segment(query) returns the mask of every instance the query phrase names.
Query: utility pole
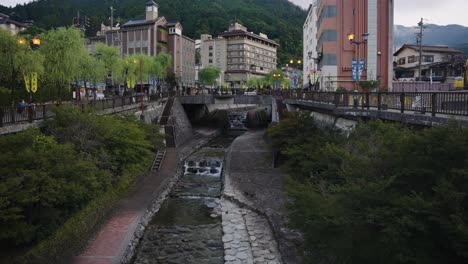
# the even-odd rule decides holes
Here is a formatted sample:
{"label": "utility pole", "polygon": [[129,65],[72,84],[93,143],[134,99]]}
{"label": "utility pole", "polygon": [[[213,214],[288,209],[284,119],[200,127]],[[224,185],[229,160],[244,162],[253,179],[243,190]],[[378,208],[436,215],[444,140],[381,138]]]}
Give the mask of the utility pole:
{"label": "utility pole", "polygon": [[110,17],[111,21],[110,20],[111,27],[111,31],[113,28],[113,13],[115,9],[114,10],[113,6],[110,7],[111,13],[111,19]]}
{"label": "utility pole", "polygon": [[422,47],[423,31],[423,27],[424,23],[423,22],[423,18],[421,18],[421,20],[418,24],[418,25],[420,28],[420,32],[418,33],[419,51],[419,81],[422,81],[422,74],[421,76],[422,70]]}

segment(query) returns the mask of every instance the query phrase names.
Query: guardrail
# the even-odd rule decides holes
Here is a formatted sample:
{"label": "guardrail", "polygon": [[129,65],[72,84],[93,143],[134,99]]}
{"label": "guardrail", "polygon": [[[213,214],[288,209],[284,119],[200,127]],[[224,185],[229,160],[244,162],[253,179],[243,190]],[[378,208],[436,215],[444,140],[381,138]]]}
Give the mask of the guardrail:
{"label": "guardrail", "polygon": [[[55,115],[53,108],[62,104],[72,104],[77,107],[78,107],[84,111],[85,108],[91,108],[98,111],[117,108],[141,103],[142,98],[139,94],[135,96],[123,97],[99,100],[93,100],[77,102],[48,103],[44,104],[34,104],[26,105],[22,111],[18,111],[18,108],[14,107],[0,107],[0,127],[10,124],[25,122],[32,122],[36,120],[40,120],[54,117]],[[143,97],[144,102],[148,102],[155,101],[161,98],[165,98],[173,96],[179,96],[181,92],[177,92],[167,92],[154,94]]]}
{"label": "guardrail", "polygon": [[367,93],[357,92],[344,93],[330,92],[314,92],[276,91],[272,94],[276,96],[280,96],[284,99],[294,99],[334,105],[336,107],[349,107],[367,109],[374,108],[378,110],[398,110],[402,113],[411,111],[423,113],[430,112],[434,117],[437,114],[442,114],[460,116],[468,116],[468,92],[402,92],[398,93],[392,92]]}
{"label": "guardrail", "polygon": [[[285,91],[277,91],[265,90],[258,94],[267,95],[272,95],[278,98],[287,99],[293,99],[311,102],[334,105],[336,107],[348,107],[364,109],[369,109],[374,108],[380,111],[391,110],[397,110],[403,113],[411,111],[424,113],[429,112],[434,116],[437,114],[442,114],[460,116],[468,116],[468,92],[384,92],[374,93],[350,92],[346,93],[332,92],[299,92],[291,90]],[[0,127],[9,124],[24,122],[31,122],[53,117],[54,116],[53,107],[60,104],[36,104],[26,106],[20,114],[15,107],[0,107]],[[142,97],[139,95],[128,97],[122,97],[100,100],[94,100],[83,102],[64,102],[64,104],[72,104],[83,109],[90,107],[99,111],[108,109],[112,109],[141,103]],[[191,95],[210,96],[217,95],[212,93],[208,94],[199,93],[196,89],[187,94],[181,91],[158,93],[143,97],[144,102],[150,102],[155,101],[161,98],[166,98],[174,96],[186,96]]]}

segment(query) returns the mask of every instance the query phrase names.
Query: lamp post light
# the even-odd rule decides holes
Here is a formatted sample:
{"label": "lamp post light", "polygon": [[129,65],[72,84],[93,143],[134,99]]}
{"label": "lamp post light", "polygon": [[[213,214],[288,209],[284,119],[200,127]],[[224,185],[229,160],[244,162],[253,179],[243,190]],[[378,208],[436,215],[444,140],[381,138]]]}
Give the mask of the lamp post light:
{"label": "lamp post light", "polygon": [[135,58],[134,62],[135,64],[139,64],[139,70],[140,80],[140,84],[141,102],[141,112],[140,119],[144,118],[143,117],[144,111],[144,94],[143,90],[142,73],[142,62],[140,58],[140,60],[136,60]]}
{"label": "lamp post light", "polygon": [[35,50],[39,48],[41,44],[41,39],[39,37],[35,36],[32,39],[32,46],[31,46],[33,50]]}
{"label": "lamp post light", "polygon": [[281,75],[280,73],[273,73],[273,77],[275,80],[275,89],[279,89],[280,87],[278,79],[282,76]]}
{"label": "lamp post light", "polygon": [[[292,59],[288,62],[290,62],[292,70],[291,76],[290,76],[292,80],[297,80],[297,81],[300,79],[296,77],[298,76],[293,76],[294,70],[295,69],[296,71],[300,71],[300,68],[302,64],[302,60],[296,60]],[[296,88],[295,86],[292,88]],[[295,78],[296,78],[298,79],[292,79]],[[297,72],[295,73],[297,74]]]}
{"label": "lamp post light", "polygon": [[[29,87],[28,91],[29,93],[29,103],[33,103],[33,93],[36,92],[37,86],[37,74],[33,71],[32,75],[26,78],[26,75],[25,78],[27,88]],[[41,44],[41,40],[38,36],[34,36],[31,40],[30,46],[33,51],[38,49],[39,48]],[[22,38],[18,38],[18,43],[21,45],[26,45],[27,43],[26,39]]]}
{"label": "lamp post light", "polygon": [[[314,90],[318,90],[316,89],[317,81],[317,65],[319,61],[319,57],[312,57],[312,51],[311,51],[309,52],[308,53],[308,57],[314,61],[314,68],[313,72],[314,82],[313,84]],[[310,86],[310,77],[309,79],[309,91],[311,87]],[[308,75],[310,76],[310,74]]]}
{"label": "lamp post light", "polygon": [[361,41],[359,41],[355,40],[355,34],[353,33],[349,33],[348,36],[348,40],[349,40],[351,44],[355,44],[357,47],[357,71],[356,88],[355,88],[357,91],[358,82],[359,84],[360,78],[362,73],[360,69],[360,45],[368,43],[367,42],[367,41],[369,34],[367,33],[363,33],[361,36],[363,40]]}

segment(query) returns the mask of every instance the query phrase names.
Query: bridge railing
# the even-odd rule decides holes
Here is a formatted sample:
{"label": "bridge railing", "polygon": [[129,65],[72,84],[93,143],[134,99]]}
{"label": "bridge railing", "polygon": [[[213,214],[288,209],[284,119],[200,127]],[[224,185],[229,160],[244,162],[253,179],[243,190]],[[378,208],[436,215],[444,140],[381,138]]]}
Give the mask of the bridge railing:
{"label": "bridge railing", "polygon": [[419,112],[423,113],[430,112],[433,116],[440,114],[468,116],[468,92],[410,92],[406,93],[402,92],[386,92],[372,93],[354,92],[348,93],[326,92],[307,92],[285,91],[274,91],[272,95],[281,97],[284,99],[292,99],[317,103],[335,105],[335,107],[350,107],[364,109],[391,110],[397,110],[402,113],[409,112]]}
{"label": "bridge railing", "polygon": [[[332,105],[337,108],[342,107],[347,107],[363,109],[391,110],[403,113],[408,112],[419,112],[423,113],[430,112],[434,116],[437,114],[441,114],[463,116],[468,116],[468,92],[384,92],[374,93],[352,92],[338,93],[340,92],[300,92],[291,90],[281,91],[264,90],[261,94],[270,95],[284,99],[290,99]],[[172,91],[143,96],[139,95],[127,97],[119,97],[101,100],[94,100],[78,102],[72,104],[83,109],[90,107],[99,111],[118,107],[122,107],[141,103],[141,101],[148,102],[155,101],[161,98],[190,95],[181,91]],[[54,116],[52,109],[56,104],[36,104],[27,106],[23,111],[18,112],[16,107],[0,107],[0,127],[9,124],[23,122],[31,122],[38,120],[49,118]],[[203,96],[213,96],[211,93]],[[64,102],[70,104],[72,102]]]}

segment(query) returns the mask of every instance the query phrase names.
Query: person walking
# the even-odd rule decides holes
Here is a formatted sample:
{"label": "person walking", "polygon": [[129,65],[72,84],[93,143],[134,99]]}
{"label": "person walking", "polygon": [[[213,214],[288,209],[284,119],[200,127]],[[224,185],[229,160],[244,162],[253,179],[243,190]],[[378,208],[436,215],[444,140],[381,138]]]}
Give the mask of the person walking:
{"label": "person walking", "polygon": [[26,107],[26,103],[24,99],[22,99],[19,104],[17,110],[18,113],[21,114],[23,113]]}

